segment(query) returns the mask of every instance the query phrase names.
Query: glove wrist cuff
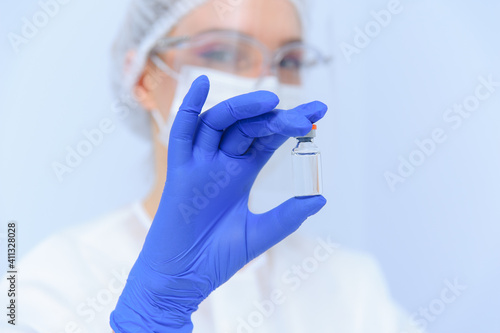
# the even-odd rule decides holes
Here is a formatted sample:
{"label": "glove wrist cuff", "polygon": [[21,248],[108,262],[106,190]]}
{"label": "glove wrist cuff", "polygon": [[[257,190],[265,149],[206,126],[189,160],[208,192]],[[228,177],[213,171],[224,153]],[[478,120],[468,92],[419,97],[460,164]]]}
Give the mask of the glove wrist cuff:
{"label": "glove wrist cuff", "polygon": [[111,314],[110,319],[110,325],[116,333],[141,332],[168,332],[183,333],[192,332],[193,326],[191,319],[191,310],[171,302],[163,301],[160,307],[151,302],[151,297],[138,281],[129,277],[128,281],[115,309]]}

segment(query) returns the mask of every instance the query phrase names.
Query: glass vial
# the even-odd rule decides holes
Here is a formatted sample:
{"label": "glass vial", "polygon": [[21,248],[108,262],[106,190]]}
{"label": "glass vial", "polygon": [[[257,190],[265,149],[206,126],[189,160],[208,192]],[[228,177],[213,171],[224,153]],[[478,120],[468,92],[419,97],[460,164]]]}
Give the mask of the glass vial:
{"label": "glass vial", "polygon": [[297,145],[292,151],[293,180],[294,182],[294,194],[296,197],[311,196],[322,194],[322,176],[320,152],[318,148],[313,141],[316,136],[316,125],[313,125],[311,132],[303,137],[297,137]]}

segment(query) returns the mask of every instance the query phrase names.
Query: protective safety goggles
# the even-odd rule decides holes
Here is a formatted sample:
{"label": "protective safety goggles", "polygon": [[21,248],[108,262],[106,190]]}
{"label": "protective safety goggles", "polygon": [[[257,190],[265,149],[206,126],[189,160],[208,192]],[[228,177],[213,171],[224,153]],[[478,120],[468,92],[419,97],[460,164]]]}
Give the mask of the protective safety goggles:
{"label": "protective safety goggles", "polygon": [[[228,30],[214,30],[200,33],[194,36],[166,37],[159,40],[151,51],[150,58],[157,67],[174,78],[178,78],[181,68],[186,65],[210,68],[246,77],[262,77],[272,75],[276,76],[281,83],[300,85],[302,77],[312,70],[329,62],[330,58],[323,56],[319,50],[301,41],[291,42],[274,51],[270,50],[266,45],[251,37],[236,31]],[[172,51],[176,52],[172,63],[168,63],[163,59],[171,59],[167,54]]]}

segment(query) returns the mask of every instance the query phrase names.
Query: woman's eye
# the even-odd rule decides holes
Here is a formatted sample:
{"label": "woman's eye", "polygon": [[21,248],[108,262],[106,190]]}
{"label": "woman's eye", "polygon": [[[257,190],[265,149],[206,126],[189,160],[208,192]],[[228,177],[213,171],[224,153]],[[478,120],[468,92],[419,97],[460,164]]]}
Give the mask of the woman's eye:
{"label": "woman's eye", "polygon": [[214,49],[216,50],[211,50],[205,51],[199,55],[207,61],[219,62],[223,62],[225,63],[229,62],[233,62],[237,60],[237,54],[235,51],[231,50],[220,50]]}
{"label": "woman's eye", "polygon": [[292,69],[290,70],[300,69],[302,65],[302,62],[300,58],[296,58],[290,57],[289,58],[285,58],[280,61],[279,65],[281,69]]}

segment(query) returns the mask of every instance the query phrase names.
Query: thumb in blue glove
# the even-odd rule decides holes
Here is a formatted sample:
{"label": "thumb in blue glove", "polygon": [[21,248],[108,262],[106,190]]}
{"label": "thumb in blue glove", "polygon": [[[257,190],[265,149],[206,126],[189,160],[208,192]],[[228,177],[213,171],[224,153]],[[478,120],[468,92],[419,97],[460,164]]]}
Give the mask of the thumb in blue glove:
{"label": "thumb in blue glove", "polygon": [[274,93],[261,91],[235,97],[219,104],[200,115],[209,90],[209,82],[206,76],[201,76],[192,84],[175,119],[170,136],[167,177],[160,204],[139,256],[130,273],[126,285],[110,318],[110,323],[115,332],[192,332],[191,315],[210,293],[225,282],[247,263],[270,248],[296,230],[308,216],[315,214],[325,205],[326,200],[321,196],[293,198],[265,214],[254,214],[247,209],[250,190],[259,172],[275,151],[291,136],[305,135],[315,122],[323,117],[328,107],[320,102],[312,102],[287,111],[274,109],[280,101]]}

